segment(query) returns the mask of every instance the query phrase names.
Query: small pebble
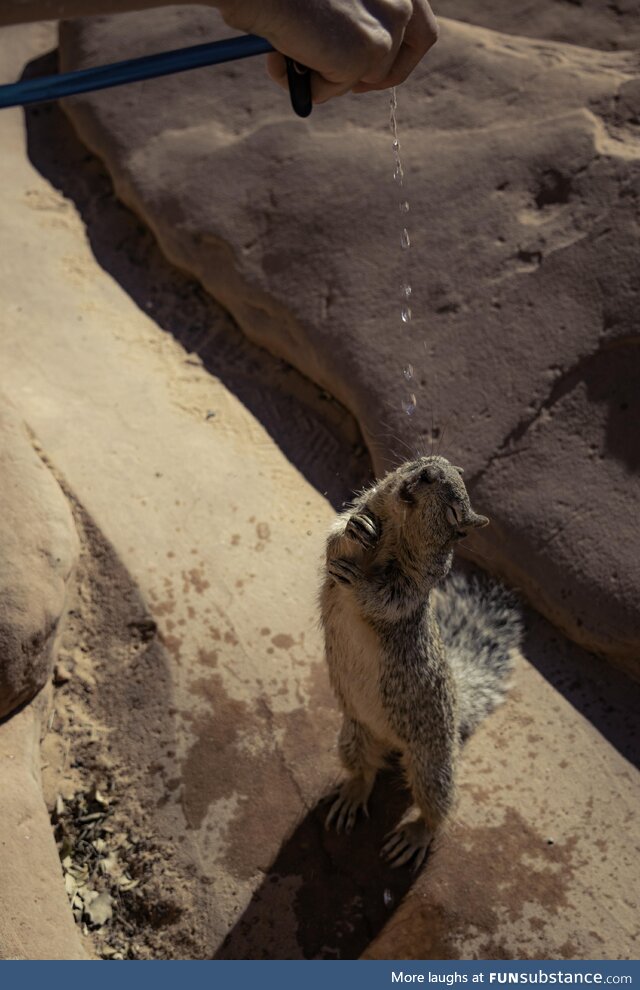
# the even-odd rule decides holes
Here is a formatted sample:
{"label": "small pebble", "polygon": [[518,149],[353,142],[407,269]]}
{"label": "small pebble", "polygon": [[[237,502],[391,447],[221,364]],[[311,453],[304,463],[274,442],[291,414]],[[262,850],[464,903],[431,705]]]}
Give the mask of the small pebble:
{"label": "small pebble", "polygon": [[65,665],[61,663],[57,663],[54,668],[53,680],[55,685],[59,686],[69,682],[71,678],[71,673]]}

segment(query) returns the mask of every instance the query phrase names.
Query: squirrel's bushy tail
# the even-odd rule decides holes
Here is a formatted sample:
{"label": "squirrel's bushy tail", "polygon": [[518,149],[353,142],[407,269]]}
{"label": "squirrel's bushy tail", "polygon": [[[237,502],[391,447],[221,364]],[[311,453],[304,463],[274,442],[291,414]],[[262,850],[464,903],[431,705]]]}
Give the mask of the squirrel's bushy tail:
{"label": "squirrel's bushy tail", "polygon": [[487,578],[468,577],[454,571],[438,589],[435,598],[435,613],[457,684],[461,735],[463,739],[469,736],[477,726],[502,700],[508,688],[513,665],[512,650],[519,648],[523,633],[522,616],[515,597],[503,587]]}

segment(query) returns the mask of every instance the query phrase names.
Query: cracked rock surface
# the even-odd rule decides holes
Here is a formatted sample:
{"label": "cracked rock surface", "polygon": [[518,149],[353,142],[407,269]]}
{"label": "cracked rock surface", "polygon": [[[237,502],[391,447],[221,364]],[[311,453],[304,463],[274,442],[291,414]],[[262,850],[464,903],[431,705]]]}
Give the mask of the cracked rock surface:
{"label": "cracked rock surface", "polygon": [[[129,87],[116,101],[107,93],[70,100],[67,110],[83,140],[106,162],[121,198],[147,221],[168,258],[191,273],[230,310],[248,337],[285,358],[345,404],[358,419],[377,471],[385,470],[409,449],[437,447],[465,467],[475,499],[494,522],[466,552],[523,589],[532,601],[576,640],[637,672],[640,559],[633,550],[628,524],[638,502],[638,414],[640,366],[637,262],[640,180],[640,80],[635,53],[601,51],[498,33],[445,19],[437,48],[399,93],[398,122],[410,213],[399,215],[385,93],[334,101],[303,121],[292,116],[285,97],[265,84],[260,59]],[[61,64],[68,69],[203,41],[226,33],[214,11],[171,8],[166,11],[66,24],[61,31]],[[413,321],[400,320],[401,281],[411,281]],[[400,231],[407,222],[412,248],[400,251]],[[413,417],[402,410],[412,392],[417,400]],[[412,365],[411,383],[402,375]]]}

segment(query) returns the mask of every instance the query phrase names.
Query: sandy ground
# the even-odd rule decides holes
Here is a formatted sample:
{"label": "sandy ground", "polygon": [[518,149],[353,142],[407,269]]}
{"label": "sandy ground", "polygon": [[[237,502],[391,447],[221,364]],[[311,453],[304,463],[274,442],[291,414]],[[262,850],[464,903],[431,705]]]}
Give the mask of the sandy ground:
{"label": "sandy ground", "polygon": [[[148,232],[113,196],[108,176],[80,144],[58,108],[0,116],[2,213],[7,245],[0,269],[1,381],[32,429],[37,449],[63,486],[73,508],[83,548],[59,656],[42,760],[44,789],[63,866],[50,885],[65,885],[89,954],[104,958],[321,957],[631,957],[637,949],[637,746],[634,684],[563,640],[545,623],[529,613],[527,641],[512,699],[470,745],[465,759],[459,812],[421,877],[386,870],[376,850],[405,800],[395,781],[384,780],[373,798],[373,819],[352,842],[324,833],[322,800],[337,774],[334,742],[338,719],[324,670],[314,601],[324,532],[339,502],[367,477],[368,464],[353,420],[337,403],[282,362],[251,344],[203,290],[164,261]],[[54,45],[53,29],[43,26],[2,32],[6,79]],[[108,912],[99,914],[86,889],[108,896]]]}

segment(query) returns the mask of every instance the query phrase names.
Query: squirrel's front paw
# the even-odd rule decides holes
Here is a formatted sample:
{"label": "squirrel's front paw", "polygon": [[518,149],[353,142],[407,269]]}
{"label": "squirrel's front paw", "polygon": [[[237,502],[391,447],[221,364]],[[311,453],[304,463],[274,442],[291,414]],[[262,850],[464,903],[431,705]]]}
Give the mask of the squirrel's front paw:
{"label": "squirrel's front paw", "polygon": [[328,562],[327,569],[329,575],[342,584],[351,585],[360,577],[361,573],[360,569],[356,563],[345,558],[337,558]]}
{"label": "squirrel's front paw", "polygon": [[433,838],[432,834],[421,816],[416,819],[414,816],[415,812],[409,812],[398,824],[389,835],[388,840],[381,850],[381,854],[388,862],[391,867],[395,868],[407,864],[414,858],[414,871],[418,870],[424,862]]}
{"label": "squirrel's front paw", "polygon": [[344,829],[347,833],[351,832],[360,810],[364,813],[365,817],[369,817],[367,804],[371,789],[371,783],[361,777],[357,776],[345,781],[340,787],[325,821],[325,828],[328,829],[335,824],[336,831],[340,832]]}
{"label": "squirrel's front paw", "polygon": [[350,516],[345,528],[345,536],[362,546],[365,549],[373,549],[378,538],[378,527],[376,522],[370,515],[362,513],[355,513]]}

